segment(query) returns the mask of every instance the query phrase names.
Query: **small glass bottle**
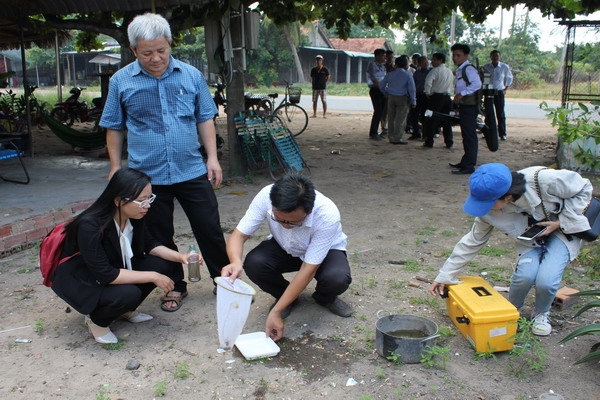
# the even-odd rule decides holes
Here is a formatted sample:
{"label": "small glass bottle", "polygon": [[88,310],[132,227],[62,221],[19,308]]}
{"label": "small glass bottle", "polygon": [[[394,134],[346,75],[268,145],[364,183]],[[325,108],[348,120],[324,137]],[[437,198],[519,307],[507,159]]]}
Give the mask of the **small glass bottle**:
{"label": "small glass bottle", "polygon": [[188,264],[188,278],[190,282],[196,282],[201,280],[200,272],[200,266],[199,268],[200,260],[200,255],[195,246],[190,244],[187,256]]}

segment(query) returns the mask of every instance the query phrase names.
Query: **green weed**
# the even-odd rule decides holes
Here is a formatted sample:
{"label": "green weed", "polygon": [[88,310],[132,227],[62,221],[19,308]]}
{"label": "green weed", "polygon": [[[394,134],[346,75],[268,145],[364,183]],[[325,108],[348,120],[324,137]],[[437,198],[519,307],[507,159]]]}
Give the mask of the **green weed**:
{"label": "green weed", "polygon": [[392,362],[396,365],[398,366],[402,366],[404,364],[401,360],[401,355],[398,354],[394,352],[390,352],[390,354],[385,358],[388,360]]}
{"label": "green weed", "polygon": [[33,329],[35,333],[39,334],[37,335],[42,335],[45,329],[45,320],[44,318],[40,318],[35,320],[35,324]]}
{"label": "green weed", "polygon": [[96,400],[111,400],[109,393],[102,390],[100,391],[99,391],[96,397]]}
{"label": "green weed", "polygon": [[117,351],[122,349],[124,345],[127,340],[125,339],[119,338],[117,343],[101,344],[102,347],[106,350],[113,351]]}
{"label": "green weed", "polygon": [[518,328],[515,336],[514,347],[509,353],[507,365],[508,373],[520,380],[524,380],[530,377],[533,373],[545,371],[548,365],[548,353],[536,336],[531,333],[531,329],[533,322],[522,317],[517,320]]}
{"label": "green weed", "polygon": [[480,255],[484,255],[492,257],[501,257],[506,254],[511,252],[512,250],[507,249],[503,249],[490,246],[485,246],[487,247],[482,248],[479,253]]}
{"label": "green weed", "polygon": [[25,269],[20,269],[16,271],[19,274],[27,274],[31,273],[35,271],[35,268],[23,268]]}
{"label": "green weed", "polygon": [[456,332],[452,327],[439,325],[441,326],[438,326],[438,332],[440,335],[439,341],[443,341],[447,339],[447,338],[456,336]]}
{"label": "green weed", "polygon": [[450,346],[441,346],[435,345],[433,346],[426,346],[423,350],[421,354],[421,362],[425,368],[435,368],[446,369],[447,364],[450,359]]}
{"label": "green weed", "polygon": [[404,261],[404,265],[403,269],[406,271],[415,272],[419,272],[421,269],[421,263],[417,260],[411,259],[409,259]]}
{"label": "green weed", "polygon": [[158,381],[153,385],[154,391],[154,395],[157,397],[163,397],[166,393],[167,385],[165,381]]}
{"label": "green weed", "polygon": [[189,369],[189,365],[186,363],[180,362],[176,362],[175,372],[174,373],[174,378],[182,380],[188,378],[190,374]]}
{"label": "green weed", "polygon": [[432,227],[426,227],[421,230],[416,232],[418,235],[425,236],[430,236],[434,234],[437,229],[438,228]]}
{"label": "green weed", "polygon": [[383,369],[379,368],[377,370],[376,377],[377,379],[384,380],[388,377],[387,376],[384,372]]}
{"label": "green weed", "polygon": [[436,308],[438,305],[438,301],[437,297],[429,296],[425,297],[409,297],[408,300],[411,305],[420,305],[425,306],[431,308]]}
{"label": "green weed", "polygon": [[445,230],[445,231],[440,232],[441,236],[448,237],[452,237],[457,236],[457,233],[450,231]]}

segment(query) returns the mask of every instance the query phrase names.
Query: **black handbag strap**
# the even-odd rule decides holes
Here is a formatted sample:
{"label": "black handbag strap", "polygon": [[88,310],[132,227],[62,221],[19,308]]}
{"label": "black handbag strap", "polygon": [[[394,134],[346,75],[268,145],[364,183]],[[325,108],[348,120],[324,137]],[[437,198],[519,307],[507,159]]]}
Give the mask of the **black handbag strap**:
{"label": "black handbag strap", "polygon": [[[559,209],[556,211],[549,212],[544,203],[544,200],[541,193],[538,176],[540,171],[546,169],[550,169],[546,167],[542,167],[535,171],[534,176],[534,186],[537,194],[541,200],[541,205],[546,219],[550,221],[551,220],[550,216],[551,214],[558,215],[562,210],[564,206],[562,203],[559,205]],[[563,201],[564,203],[564,198]]]}
{"label": "black handbag strap", "polygon": [[547,220],[550,220],[550,216],[548,211],[545,206],[541,193],[540,186],[539,188],[538,176],[540,171],[549,168],[544,167],[536,170],[534,174],[534,186],[537,193],[541,201],[541,205],[545,216]]}

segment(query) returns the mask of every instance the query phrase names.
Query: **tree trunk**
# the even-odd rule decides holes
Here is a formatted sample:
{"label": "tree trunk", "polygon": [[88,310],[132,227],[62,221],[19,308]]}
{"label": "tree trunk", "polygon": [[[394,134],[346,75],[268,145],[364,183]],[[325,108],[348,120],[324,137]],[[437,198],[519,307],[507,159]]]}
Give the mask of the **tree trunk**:
{"label": "tree trunk", "polygon": [[284,28],[284,34],[289,45],[293,56],[295,65],[297,70],[298,80],[299,83],[305,83],[304,75],[300,61],[297,51],[296,46],[292,37],[290,30],[291,25],[287,24]]}

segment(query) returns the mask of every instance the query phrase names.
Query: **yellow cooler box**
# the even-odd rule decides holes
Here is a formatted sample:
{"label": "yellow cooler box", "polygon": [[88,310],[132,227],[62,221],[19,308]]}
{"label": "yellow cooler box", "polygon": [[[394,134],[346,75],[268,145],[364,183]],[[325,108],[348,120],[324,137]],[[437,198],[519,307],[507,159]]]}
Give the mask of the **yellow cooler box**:
{"label": "yellow cooler box", "polygon": [[447,285],[447,293],[446,304],[449,317],[465,338],[469,341],[476,351],[485,353],[505,351],[513,348],[519,314],[516,308],[505,298],[496,291],[483,278],[470,276],[458,277],[464,283],[453,285]]}

